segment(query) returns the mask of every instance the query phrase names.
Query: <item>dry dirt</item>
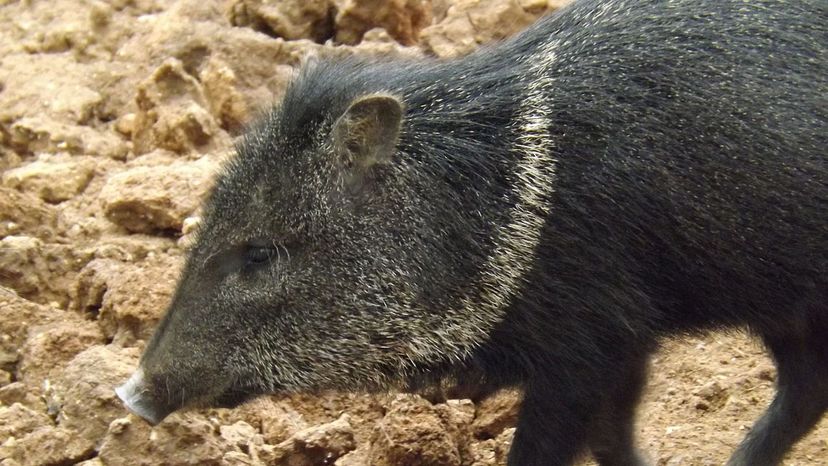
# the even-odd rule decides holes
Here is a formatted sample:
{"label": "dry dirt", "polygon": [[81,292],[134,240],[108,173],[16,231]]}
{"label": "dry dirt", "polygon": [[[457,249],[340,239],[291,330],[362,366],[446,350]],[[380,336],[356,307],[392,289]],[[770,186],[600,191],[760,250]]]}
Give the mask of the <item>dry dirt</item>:
{"label": "dry dirt", "polygon": [[[0,465],[100,464],[345,465],[502,465],[512,435],[518,394],[505,392],[487,400],[431,402],[417,395],[391,394],[373,397],[356,395],[265,397],[236,409],[177,413],[154,429],[125,411],[112,391],[134,368],[141,349],[169,298],[199,204],[221,159],[231,154],[232,141],[258,112],[277,100],[297,66],[310,55],[353,53],[460,55],[483,43],[510,35],[565,1],[545,0],[181,0],[19,0],[0,0],[0,375]],[[639,441],[657,465],[721,465],[771,398],[775,371],[759,346],[742,334],[718,334],[667,342],[653,361],[651,381],[640,410]],[[827,418],[787,458],[788,465],[828,465],[828,422]]]}

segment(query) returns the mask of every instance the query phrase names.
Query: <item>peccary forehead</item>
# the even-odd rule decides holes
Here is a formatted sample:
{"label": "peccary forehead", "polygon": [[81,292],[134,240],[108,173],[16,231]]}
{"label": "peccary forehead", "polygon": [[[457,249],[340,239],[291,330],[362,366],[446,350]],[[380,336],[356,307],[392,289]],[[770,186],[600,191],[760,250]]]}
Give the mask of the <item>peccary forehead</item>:
{"label": "peccary forehead", "polygon": [[271,237],[280,233],[290,235],[290,231],[276,232],[277,227],[283,230],[313,230],[312,225],[329,213],[340,179],[340,166],[334,158],[330,142],[331,126],[355,97],[384,90],[394,91],[377,83],[391,83],[391,71],[382,60],[366,63],[355,58],[313,63],[304,68],[289,87],[283,101],[247,132],[234,157],[226,164],[205,207],[205,217],[200,236],[210,236],[205,242],[242,243],[253,237]]}
{"label": "peccary forehead", "polygon": [[[349,196],[339,196],[343,169],[331,146],[331,128],[354,101],[367,95],[389,94],[400,101],[404,111],[395,160],[382,169],[383,200],[376,196],[370,202],[385,203],[385,214],[365,218],[376,223],[405,207],[413,209],[435,206],[448,200],[462,202],[466,193],[477,192],[468,184],[478,182],[489,187],[508,171],[509,157],[492,158],[483,155],[507,146],[510,135],[510,119],[516,108],[522,75],[518,66],[485,59],[488,54],[450,62],[427,59],[412,60],[386,57],[351,57],[317,61],[306,65],[289,86],[282,101],[248,132],[235,157],[226,167],[207,206],[204,229],[223,242],[277,233],[276,228],[316,230],[330,212],[347,204]],[[492,199],[504,199],[506,192],[490,192]],[[435,185],[441,185],[446,195],[441,198]],[[473,205],[458,211],[477,211]],[[504,189],[506,184],[494,183]]]}
{"label": "peccary forehead", "polygon": [[306,234],[314,230],[313,225],[320,223],[330,209],[329,202],[334,177],[332,166],[320,164],[315,167],[291,162],[290,148],[272,152],[272,158],[281,158],[281,164],[271,161],[265,163],[249,148],[240,150],[235,159],[225,166],[205,207],[204,218],[199,230],[199,248],[206,252],[245,244],[254,240],[265,240],[284,239]]}

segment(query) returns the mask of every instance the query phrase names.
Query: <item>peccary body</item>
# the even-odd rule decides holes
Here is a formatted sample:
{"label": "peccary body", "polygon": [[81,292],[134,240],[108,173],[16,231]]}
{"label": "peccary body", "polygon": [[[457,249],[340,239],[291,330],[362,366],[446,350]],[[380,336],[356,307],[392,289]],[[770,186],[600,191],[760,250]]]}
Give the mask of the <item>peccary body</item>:
{"label": "peccary body", "polygon": [[231,406],[254,395],[279,391],[372,390],[414,385],[450,376],[488,389],[517,385],[526,391],[509,461],[510,465],[567,465],[588,448],[602,465],[644,464],[633,445],[633,416],[645,375],[646,361],[661,336],[744,326],[764,340],[779,367],[777,398],[730,460],[732,466],[776,465],[791,445],[817,423],[828,406],[828,10],[824,1],[730,0],[609,0],[578,2],[507,41],[457,60],[343,59],[311,63],[292,83],[283,102],[253,129],[217,181],[173,302],[142,357],[140,369],[118,392],[132,410],[155,423],[175,409],[194,404]]}

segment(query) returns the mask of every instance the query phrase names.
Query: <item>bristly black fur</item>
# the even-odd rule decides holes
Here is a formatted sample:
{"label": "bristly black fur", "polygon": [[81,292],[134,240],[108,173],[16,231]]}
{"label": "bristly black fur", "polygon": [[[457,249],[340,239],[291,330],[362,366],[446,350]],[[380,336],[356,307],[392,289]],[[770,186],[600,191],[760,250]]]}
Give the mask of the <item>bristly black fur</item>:
{"label": "bristly black fur", "polygon": [[458,60],[353,58],[314,62],[300,73],[276,108],[252,130],[217,182],[171,308],[147,348],[133,386],[141,388],[140,409],[156,418],[194,401],[231,405],[249,396],[277,391],[373,390],[453,376],[490,388],[522,386],[525,396],[509,460],[509,466],[570,465],[582,451],[590,450],[601,465],[643,465],[634,445],[633,414],[646,376],[646,360],[662,337],[714,329],[748,328],[765,342],[779,367],[777,398],[727,464],[731,466],[772,466],[820,420],[828,405],[828,4],[824,1],[735,0],[581,0],[509,40]]}

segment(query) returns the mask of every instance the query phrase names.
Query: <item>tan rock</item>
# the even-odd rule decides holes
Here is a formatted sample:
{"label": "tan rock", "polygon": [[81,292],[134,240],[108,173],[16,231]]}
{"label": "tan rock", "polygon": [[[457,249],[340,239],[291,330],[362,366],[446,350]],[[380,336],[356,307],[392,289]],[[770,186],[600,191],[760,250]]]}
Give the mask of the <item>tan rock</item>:
{"label": "tan rock", "polygon": [[0,404],[8,406],[19,403],[37,412],[46,411],[46,406],[43,400],[39,395],[39,391],[36,387],[32,387],[22,382],[15,381],[0,388]]}
{"label": "tan rock", "polygon": [[354,434],[350,424],[348,415],[344,414],[335,421],[317,426],[310,427],[298,432],[287,440],[272,448],[265,446],[258,453],[260,458],[268,464],[283,466],[312,466],[320,464],[329,464],[355,448]]}
{"label": "tan rock", "polygon": [[136,154],[144,154],[158,147],[181,153],[205,148],[219,134],[220,130],[215,120],[206,108],[208,104],[200,83],[188,73],[183,62],[174,58],[169,58],[152,73],[150,77],[139,85],[136,100],[138,108],[132,135],[133,149]]}
{"label": "tan rock", "polygon": [[220,426],[219,431],[221,437],[231,445],[234,445],[240,448],[246,448],[247,446],[256,435],[259,435],[256,429],[248,423],[241,421],[239,421],[231,425],[226,425]]}
{"label": "tan rock", "polygon": [[477,407],[477,414],[472,424],[475,437],[482,439],[496,438],[506,428],[513,427],[516,423],[520,407],[521,397],[520,392],[509,390],[505,390],[496,393],[482,400]]}
{"label": "tan rock", "polygon": [[221,464],[225,466],[261,466],[265,464],[245,453],[238,451],[230,451],[225,453],[224,453]]}
{"label": "tan rock", "polygon": [[265,396],[254,399],[232,410],[222,409],[211,410],[210,415],[223,424],[233,424],[241,421],[252,426],[262,434],[264,443],[276,445],[288,439],[300,431],[308,428],[309,424],[302,415],[293,408],[290,403],[283,401],[277,401],[272,397]]}
{"label": "tan rock", "polygon": [[72,308],[97,319],[103,307],[106,293],[119,284],[126,265],[115,259],[95,259],[87,264],[79,275],[73,295]]}
{"label": "tan rock", "polygon": [[[236,88],[242,95],[246,107],[252,111],[264,110],[277,101],[294,72],[294,67],[311,51],[322,47],[306,39],[286,41],[280,38],[275,40],[248,27],[228,27],[228,21],[221,12],[215,18],[215,9],[221,7],[220,2],[206,2],[194,0],[167,2],[170,7],[152,15],[152,21],[140,21],[132,31],[131,38],[117,50],[117,59],[127,67],[132,67],[132,73],[109,87],[129,93],[130,100],[122,108],[114,107],[111,112],[119,116],[130,112],[135,113],[134,90],[138,84],[172,57],[180,61],[188,74],[201,80],[201,74],[211,61],[217,61],[231,68],[237,79]],[[229,0],[224,3],[232,5],[242,3],[234,0]],[[113,97],[123,98],[121,93],[116,93]],[[303,2],[292,2],[299,6]],[[222,119],[214,114],[220,123]],[[143,149],[135,152],[143,153]]]}
{"label": "tan rock", "polygon": [[87,459],[94,454],[94,444],[76,436],[75,432],[59,427],[45,425],[19,439],[15,439],[0,446],[0,457],[7,457],[25,466],[71,464]]}
{"label": "tan rock", "polygon": [[57,421],[60,427],[72,433],[72,437],[92,448],[96,446],[107,431],[111,422],[125,413],[125,408],[114,392],[114,388],[122,383],[134,371],[139,353],[135,348],[125,349],[112,346],[96,345],[82,352],[70,361],[51,386],[47,396],[49,403],[57,409]]}
{"label": "tan rock", "polygon": [[196,413],[174,413],[153,429],[144,421],[132,415],[115,420],[111,423],[100,447],[99,457],[103,463],[112,466],[152,466],[161,464],[173,466],[194,465],[222,465],[224,455],[229,451],[238,451],[235,447],[230,445],[218,433],[212,424]]}
{"label": "tan rock", "polygon": [[18,293],[26,297],[30,297],[39,291],[44,281],[48,280],[42,257],[43,243],[40,239],[27,236],[7,236],[0,241],[0,283],[13,289]]}
{"label": "tan rock", "polygon": [[109,177],[100,194],[104,207],[104,213],[108,219],[132,232],[149,233],[166,230],[180,231],[184,220],[198,208],[211,185],[216,166],[208,157],[192,162],[175,162],[168,165],[154,166],[139,166]]}
{"label": "tan rock", "polygon": [[94,246],[94,259],[114,259],[118,261],[131,263],[149,260],[161,255],[180,255],[182,251],[175,246],[175,241],[168,238],[143,235],[131,235],[123,236],[118,235],[101,238]]}
{"label": "tan rock", "polygon": [[427,401],[416,395],[398,395],[391,404],[385,417],[377,426],[371,439],[371,449],[368,463],[377,466],[414,466],[424,464],[439,466],[458,466],[462,464],[461,454],[444,421],[440,416],[437,409]]}
{"label": "tan rock", "polygon": [[499,466],[505,464],[514,434],[515,428],[506,429],[496,437],[478,442],[472,442],[470,445],[471,454],[470,459],[471,466]]}
{"label": "tan rock", "polygon": [[522,30],[543,15],[557,9],[566,4],[569,0],[458,0],[446,10],[446,17],[440,22],[423,29],[420,35],[421,46],[429,53],[441,57],[454,57],[467,54],[480,45],[511,36]]}
{"label": "tan rock", "polygon": [[21,360],[18,372],[18,378],[34,387],[42,387],[57,376],[69,362],[79,353],[94,345],[104,343],[104,337],[99,327],[95,322],[88,320],[83,320],[72,313],[56,310],[54,316],[55,322],[30,328],[28,337],[21,349]]}
{"label": "tan rock", "polygon": [[20,119],[10,126],[10,144],[22,153],[50,153],[67,152],[73,154],[86,154],[103,156],[118,160],[123,160],[127,157],[128,147],[124,140],[112,132],[93,129],[91,127],[65,123],[49,117],[39,115]]}
{"label": "tan rock", "polygon": [[0,368],[13,371],[19,357],[19,349],[23,344],[28,335],[28,331],[32,326],[56,321],[57,313],[54,309],[23,299],[11,289],[0,287],[0,308],[4,317],[0,320]]}
{"label": "tan rock", "polygon": [[6,141],[7,137],[0,132],[0,172],[2,172],[22,165],[23,159],[20,155],[8,148]]}
{"label": "tan rock", "polygon": [[37,238],[22,236],[8,236],[0,240],[0,284],[13,289],[22,297],[31,300],[36,300],[42,303],[55,303],[55,307],[64,307],[68,302],[68,288],[73,279],[71,275],[90,259],[91,251],[63,244],[44,242]]}
{"label": "tan rock", "polygon": [[497,447],[494,438],[477,442],[473,442],[470,446],[471,454],[471,466],[499,466],[497,459],[497,455],[496,451]]}
{"label": "tan rock", "polygon": [[505,464],[506,459],[511,448],[516,429],[514,428],[507,428],[495,438],[495,443],[496,447],[495,451],[497,460],[501,464]]}
{"label": "tan rock", "polygon": [[248,105],[243,95],[239,90],[238,80],[235,73],[231,67],[218,58],[210,58],[199,76],[204,89],[204,93],[211,112],[222,128],[234,134],[240,133],[244,126],[251,118]]}
{"label": "tan rock", "polygon": [[330,0],[292,0],[284,1],[262,0],[234,0],[228,9],[231,25],[250,27],[255,30],[264,32],[275,37],[280,37],[288,40],[305,39],[310,39],[316,42],[323,42],[333,36],[333,10]]}
{"label": "tan rock", "polygon": [[[18,39],[22,49],[32,54],[55,54],[69,52],[74,56],[83,57],[88,61],[90,57],[108,58],[122,38],[124,31],[134,26],[130,20],[132,15],[120,8],[113,7],[119,2],[107,2],[96,0],[79,2],[75,0],[56,0],[43,4],[30,4],[19,12],[18,21],[25,24],[25,28],[7,28],[19,34]],[[144,2],[130,1],[133,5]]]}
{"label": "tan rock", "polygon": [[181,20],[185,18],[190,19],[194,22],[207,23],[217,23],[223,25],[227,25],[221,2],[206,2],[202,0],[178,0],[174,2],[160,3],[156,3],[155,8],[160,14],[168,17],[168,18]]}
{"label": "tan rock", "polygon": [[475,416],[475,404],[470,400],[465,399],[461,400],[448,400],[444,403],[435,405],[434,407],[444,424],[447,432],[457,447],[460,457],[464,460],[472,456],[470,445],[473,439],[472,430],[472,422]]}
{"label": "tan rock", "polygon": [[369,464],[369,446],[366,444],[361,444],[358,448],[337,459],[334,463],[335,466],[363,466]]}
{"label": "tan rock", "polygon": [[67,200],[79,193],[87,186],[94,173],[94,161],[89,158],[44,157],[36,161],[15,169],[5,172],[2,177],[3,184],[20,190],[34,194],[48,202],[57,203]]}
{"label": "tan rock", "polygon": [[332,48],[339,52],[347,50],[360,55],[394,56],[411,59],[422,58],[424,55],[420,49],[403,45],[392,37],[384,28],[376,27],[365,32],[360,43],[353,48],[345,49],[341,46]]}
{"label": "tan rock", "polygon": [[136,119],[137,117],[135,113],[127,113],[118,118],[115,124],[115,128],[118,132],[127,137],[131,138],[135,130]]}
{"label": "tan rock", "polygon": [[[41,54],[21,53],[3,57],[0,69],[0,82],[4,83],[6,91],[0,94],[0,121],[13,121],[25,117],[46,116],[57,121],[72,124],[85,124],[93,118],[103,99],[103,95],[96,90],[98,77],[104,74],[112,75],[103,63],[78,63],[68,54]],[[60,73],[55,73],[54,69],[60,69]]]}
{"label": "tan rock", "polygon": [[704,411],[713,411],[721,408],[727,403],[729,396],[728,389],[724,387],[717,381],[708,382],[708,383],[693,392],[694,397],[692,401],[693,405],[697,410]]}
{"label": "tan rock", "polygon": [[309,427],[307,423],[301,415],[289,406],[283,403],[278,405],[276,410],[271,409],[268,416],[262,418],[261,430],[266,442],[276,444],[284,440]]}
{"label": "tan rock", "polygon": [[155,326],[165,310],[173,292],[181,262],[180,256],[152,256],[137,263],[125,263],[110,259],[94,259],[80,273],[73,296],[73,308],[86,313],[97,320],[105,336],[117,344],[131,344],[140,339],[148,340]]}
{"label": "tan rock", "polygon": [[41,412],[35,411],[19,403],[15,403],[8,407],[0,406],[0,438],[5,439],[11,437],[20,438],[43,426],[51,425],[52,421],[45,413]]}
{"label": "tan rock", "polygon": [[94,457],[94,458],[84,461],[78,463],[77,462],[75,466],[105,466],[103,462],[98,457]]}
{"label": "tan rock", "polygon": [[46,239],[52,236],[57,221],[57,212],[54,207],[46,204],[38,198],[29,194],[19,192],[10,188],[0,187],[0,238],[12,235],[26,235]]}
{"label": "tan rock", "polygon": [[427,0],[339,0],[336,18],[336,40],[341,43],[348,44],[356,44],[360,42],[367,31],[379,27],[383,28],[399,42],[405,45],[411,45],[417,42],[421,30],[432,23],[432,14],[431,1]]}

